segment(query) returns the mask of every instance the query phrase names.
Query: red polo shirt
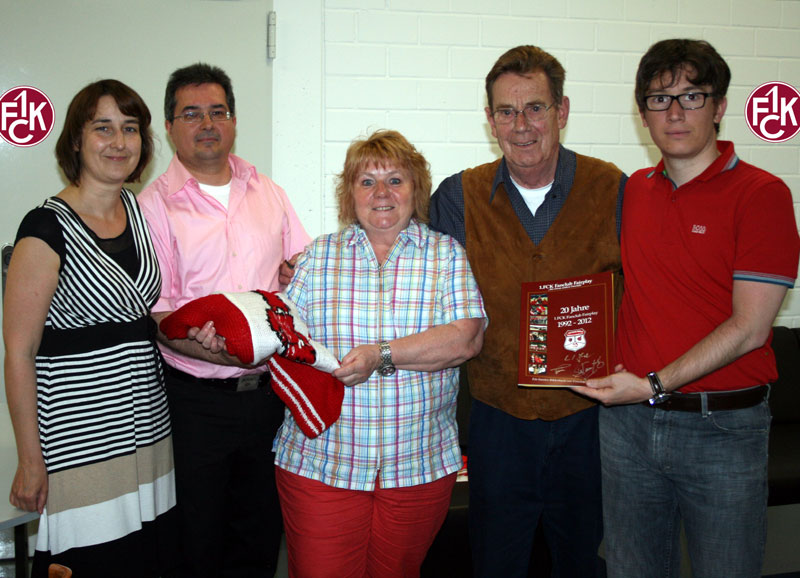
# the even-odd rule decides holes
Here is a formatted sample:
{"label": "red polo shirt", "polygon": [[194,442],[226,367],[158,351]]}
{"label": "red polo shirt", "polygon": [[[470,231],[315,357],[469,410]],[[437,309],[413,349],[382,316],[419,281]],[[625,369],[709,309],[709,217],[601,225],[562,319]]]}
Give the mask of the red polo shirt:
{"label": "red polo shirt", "polygon": [[[793,287],[797,271],[800,246],[790,190],[780,179],[739,159],[731,142],[718,141],[720,156],[698,177],[678,188],[666,175],[663,160],[657,167],[638,171],[629,179],[625,190],[621,239],[625,290],[619,316],[616,344],[617,359],[629,371],[641,376],[659,370],[679,357],[731,316],[733,280],[773,283]],[[719,369],[682,387],[680,391],[687,392],[739,389],[774,381],[777,375],[770,337],[766,344]]]}

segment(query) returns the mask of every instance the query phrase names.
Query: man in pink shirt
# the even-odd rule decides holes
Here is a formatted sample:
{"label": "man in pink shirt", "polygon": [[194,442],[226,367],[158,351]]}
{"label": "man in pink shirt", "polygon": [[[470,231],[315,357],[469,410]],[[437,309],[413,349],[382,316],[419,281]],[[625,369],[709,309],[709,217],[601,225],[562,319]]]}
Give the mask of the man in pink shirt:
{"label": "man in pink shirt", "polygon": [[[169,80],[165,97],[165,127],[177,151],[167,171],[141,193],[138,199],[149,225],[162,274],[162,294],[152,313],[156,322],[189,301],[212,293],[279,289],[280,263],[291,261],[310,240],[283,190],[249,163],[229,153],[235,141],[235,103],[230,78],[221,69],[200,63],[174,71]],[[178,505],[181,513],[185,576],[234,576],[238,578],[274,576],[281,533],[281,516],[274,483],[272,440],[283,418],[283,405],[270,388],[270,377],[265,367],[241,368],[228,355],[204,349],[199,342],[187,339],[170,341],[158,335],[164,359],[169,407],[172,419]]]}

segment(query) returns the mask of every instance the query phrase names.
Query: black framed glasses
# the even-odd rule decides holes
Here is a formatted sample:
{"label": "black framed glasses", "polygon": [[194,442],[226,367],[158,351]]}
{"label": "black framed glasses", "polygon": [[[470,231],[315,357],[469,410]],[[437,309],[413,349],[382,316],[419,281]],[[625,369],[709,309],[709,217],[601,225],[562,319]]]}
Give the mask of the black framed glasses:
{"label": "black framed glasses", "polygon": [[517,110],[511,107],[505,107],[497,108],[492,114],[496,124],[504,125],[514,123],[518,115],[522,113],[526,121],[533,123],[540,121],[546,116],[548,110],[553,107],[555,103],[545,106],[542,102],[525,106],[522,110]]}
{"label": "black framed glasses", "polygon": [[230,120],[232,117],[230,111],[224,110],[214,110],[207,112],[191,110],[181,115],[177,115],[173,118],[179,119],[188,124],[196,124],[202,122],[206,115],[207,115],[212,122],[221,122]]}
{"label": "black framed glasses", "polygon": [[708,97],[713,95],[711,93],[703,92],[688,92],[676,95],[662,94],[653,94],[645,96],[645,105],[648,111],[663,111],[667,110],[671,107],[674,100],[678,101],[680,107],[684,110],[693,110],[703,108]]}

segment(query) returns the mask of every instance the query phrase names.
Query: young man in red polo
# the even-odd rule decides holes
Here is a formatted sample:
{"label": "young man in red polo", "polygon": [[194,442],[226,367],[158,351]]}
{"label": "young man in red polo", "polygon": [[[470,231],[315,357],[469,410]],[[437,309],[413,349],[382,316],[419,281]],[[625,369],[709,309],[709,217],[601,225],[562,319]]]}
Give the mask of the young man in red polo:
{"label": "young man in red polo", "polygon": [[714,48],[704,41],[673,39],[655,43],[641,59],[634,90],[642,121],[662,155],[660,164],[631,175],[624,194],[621,246],[625,285],[616,338],[617,373],[575,389],[602,402],[600,429],[606,555],[609,577],[678,576],[680,565],[679,530],[684,522],[694,576],[760,577],[766,533],[767,477],[767,448],[769,427],[768,384],[778,378],[771,343],[771,328],[788,288],[795,284],[800,246],[790,190],[780,179],[737,158],[732,142],[716,140],[719,124],[726,110],[730,69]]}

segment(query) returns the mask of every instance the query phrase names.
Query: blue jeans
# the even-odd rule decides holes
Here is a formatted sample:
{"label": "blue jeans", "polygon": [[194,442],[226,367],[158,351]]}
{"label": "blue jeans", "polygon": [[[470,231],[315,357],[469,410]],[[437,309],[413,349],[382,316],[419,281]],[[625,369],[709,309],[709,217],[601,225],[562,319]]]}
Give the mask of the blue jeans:
{"label": "blue jeans", "polygon": [[471,412],[468,453],[470,542],[475,576],[490,578],[527,577],[535,531],[541,518],[552,561],[552,577],[575,578],[591,578],[598,575],[598,546],[602,539],[602,521],[597,406],[554,421],[522,420],[473,399]]}
{"label": "blue jeans", "polygon": [[686,534],[693,575],[698,578],[758,578],[761,574],[766,533],[768,434],[771,416],[765,401],[751,408],[700,413],[661,410],[638,404],[600,409],[600,429],[606,559],[609,578],[659,578],[678,577],[680,568],[679,532],[682,519]]}

